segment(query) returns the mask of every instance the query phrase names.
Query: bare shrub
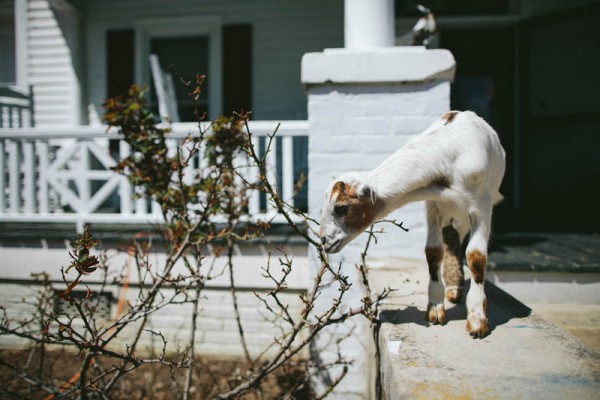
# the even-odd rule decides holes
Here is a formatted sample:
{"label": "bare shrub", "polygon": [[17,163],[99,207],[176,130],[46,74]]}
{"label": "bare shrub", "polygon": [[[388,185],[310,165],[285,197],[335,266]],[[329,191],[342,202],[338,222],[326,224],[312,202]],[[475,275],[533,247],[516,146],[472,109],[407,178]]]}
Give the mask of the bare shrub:
{"label": "bare shrub", "polygon": [[[230,118],[221,117],[182,141],[171,151],[167,145],[169,126],[158,125],[145,104],[143,90],[133,85],[127,96],[107,100],[104,120],[111,129],[116,129],[131,149],[131,155],[121,160],[114,169],[127,177],[136,189],[136,195],[153,200],[159,205],[165,224],[155,227],[152,235],[140,234],[132,239],[128,252],[133,261],[129,272],[114,272],[88,228],[73,244],[70,265],[62,269],[62,283],[51,282],[44,273],[36,277],[41,283],[38,297],[30,300],[36,313],[20,318],[9,315],[4,306],[0,327],[0,335],[20,337],[30,342],[29,355],[24,360],[9,352],[2,352],[0,358],[4,376],[13,375],[13,384],[4,386],[4,394],[20,397],[83,398],[120,398],[137,396],[131,382],[147,382],[146,388],[160,381],[164,391],[181,398],[214,398],[218,399],[309,396],[314,399],[324,397],[345,377],[345,367],[324,393],[311,393],[310,376],[316,371],[350,363],[341,355],[330,365],[316,365],[302,353],[324,328],[360,315],[377,323],[377,305],[389,292],[373,294],[368,283],[365,249],[359,269],[365,291],[361,306],[351,309],[342,308],[346,294],[353,283],[341,273],[341,266],[331,265],[313,229],[318,223],[282,199],[275,183],[269,180],[266,160],[276,136],[276,131],[267,137],[265,153],[259,154],[248,122],[250,114],[242,112]],[[238,304],[233,265],[234,245],[266,236],[271,221],[253,221],[248,212],[248,194],[252,191],[261,191],[295,233],[314,249],[320,263],[311,287],[300,295],[302,310],[294,315],[283,297],[295,260],[283,250],[270,256],[261,273],[272,282],[272,288],[256,295],[279,334],[256,356],[249,351]],[[198,315],[207,283],[221,273],[227,273],[244,360],[218,372],[195,351]],[[189,341],[185,349],[172,349],[161,329],[153,328],[147,321],[160,310],[179,305],[191,305]],[[118,305],[116,319],[107,320],[99,315],[102,291],[106,285],[126,286],[132,272],[139,277],[140,287],[134,300]],[[339,288],[337,296],[324,308],[315,311],[315,302],[324,286]],[[148,257],[159,240],[166,256],[162,265],[152,265]],[[226,271],[215,271],[208,259],[209,255],[221,255],[227,258]],[[139,347],[143,335],[152,335],[156,345],[151,353]],[[101,282],[99,290],[92,291],[83,283],[90,274]],[[52,306],[56,292],[71,306],[60,309]],[[69,364],[64,369],[49,368],[49,358]],[[203,76],[190,86],[191,95],[197,98]],[[191,163],[198,156],[205,161],[200,169],[190,169]],[[257,179],[250,180],[246,172],[255,168]],[[376,232],[371,228],[367,249]],[[276,393],[268,388],[278,381]]]}

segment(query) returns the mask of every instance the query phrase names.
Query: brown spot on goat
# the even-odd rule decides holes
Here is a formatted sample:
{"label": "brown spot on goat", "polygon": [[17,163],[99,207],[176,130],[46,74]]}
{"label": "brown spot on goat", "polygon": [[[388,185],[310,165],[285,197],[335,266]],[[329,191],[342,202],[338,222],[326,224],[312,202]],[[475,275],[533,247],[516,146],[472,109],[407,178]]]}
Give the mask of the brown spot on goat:
{"label": "brown spot on goat", "polygon": [[462,252],[460,238],[458,232],[451,225],[443,228],[442,233],[445,246],[443,261],[443,276],[446,289],[446,298],[451,302],[455,304],[459,302],[462,296],[462,289],[464,286],[464,273],[462,265]]}
{"label": "brown spot on goat", "polygon": [[458,113],[460,113],[457,111],[449,111],[442,115],[442,120],[443,118],[446,122],[445,125],[449,124],[449,123],[453,122],[453,121]]}
{"label": "brown spot on goat", "polygon": [[467,262],[471,273],[472,279],[475,283],[481,284],[484,280],[485,271],[487,263],[487,256],[476,250],[467,253]]}
{"label": "brown spot on goat", "polygon": [[441,247],[434,247],[432,248],[425,248],[425,253],[427,262],[429,269],[430,279],[435,282],[439,281],[439,271],[440,267],[444,254],[444,249]]}

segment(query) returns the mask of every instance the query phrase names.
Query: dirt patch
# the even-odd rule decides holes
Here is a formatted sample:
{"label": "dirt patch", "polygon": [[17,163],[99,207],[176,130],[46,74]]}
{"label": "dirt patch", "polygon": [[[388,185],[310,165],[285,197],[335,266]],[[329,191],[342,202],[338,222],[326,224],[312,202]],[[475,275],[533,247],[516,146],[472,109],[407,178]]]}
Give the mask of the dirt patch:
{"label": "dirt patch", "polygon": [[[45,399],[49,393],[34,382],[41,382],[55,388],[60,388],[71,380],[77,385],[77,379],[73,379],[79,371],[83,362],[83,356],[64,350],[46,351],[44,357],[40,357],[41,352],[37,350],[0,350],[0,359],[28,375],[19,374],[13,368],[0,364],[0,398]],[[144,364],[123,376],[107,393],[107,397],[114,399],[151,399],[162,400],[182,398],[183,384],[187,368],[170,368],[164,365]],[[248,365],[241,361],[224,360],[213,358],[198,358],[195,364],[191,388],[191,399],[209,399],[234,387],[242,380]],[[238,398],[243,399],[270,399],[277,398],[290,394],[285,398],[310,399],[308,387],[302,384],[305,372],[299,369],[281,369],[264,381],[256,390]],[[99,377],[99,370],[106,370],[115,364],[115,360],[109,360],[99,357],[94,365],[89,371],[89,377]],[[113,375],[109,374],[96,382],[99,388],[108,383]],[[78,398],[80,391],[74,391],[66,398]],[[101,398],[98,394],[89,391],[89,398]]]}

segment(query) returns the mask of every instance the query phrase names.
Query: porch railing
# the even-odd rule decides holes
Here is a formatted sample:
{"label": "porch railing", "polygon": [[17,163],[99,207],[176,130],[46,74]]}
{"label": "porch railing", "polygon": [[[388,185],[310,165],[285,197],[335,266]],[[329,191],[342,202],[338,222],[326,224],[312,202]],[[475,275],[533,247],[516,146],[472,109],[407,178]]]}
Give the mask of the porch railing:
{"label": "porch railing", "polygon": [[[21,129],[0,129],[0,222],[62,222],[75,223],[80,227],[86,223],[137,224],[163,222],[158,204],[143,198],[135,198],[134,189],[124,177],[114,173],[109,169],[117,163],[116,159],[129,155],[129,146],[115,133],[107,133],[104,126],[82,126],[62,129],[25,128]],[[301,165],[306,165],[306,140],[308,133],[308,121],[282,121],[268,157],[270,179],[277,182],[278,189],[286,201],[294,203],[294,183]],[[275,223],[285,221],[258,192],[251,192],[249,204],[249,215],[252,220],[268,219]],[[179,142],[190,134],[198,133],[197,124],[176,123],[166,143],[173,151]],[[251,121],[250,129],[264,152],[265,137],[274,131],[278,123],[269,121]],[[201,166],[203,161],[198,157],[188,168],[192,170]],[[250,180],[257,176],[255,168],[245,167]]]}
{"label": "porch railing", "polygon": [[34,127],[34,103],[32,86],[29,86],[29,93],[22,93],[12,88],[6,87],[0,87],[0,128],[11,128]]}

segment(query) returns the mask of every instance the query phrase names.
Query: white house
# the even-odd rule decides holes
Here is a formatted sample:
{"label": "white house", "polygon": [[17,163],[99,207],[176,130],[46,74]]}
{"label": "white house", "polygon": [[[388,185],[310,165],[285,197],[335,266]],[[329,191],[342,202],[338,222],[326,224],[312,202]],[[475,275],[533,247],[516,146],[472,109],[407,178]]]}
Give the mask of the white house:
{"label": "white house", "polygon": [[[252,126],[258,136],[271,132],[281,121],[279,148],[271,162],[278,167],[281,191],[290,194],[299,171],[309,172],[309,189],[294,201],[316,213],[325,180],[350,168],[369,169],[448,108],[476,110],[497,129],[508,154],[508,173],[502,189],[507,199],[498,211],[498,229],[594,229],[595,220],[576,218],[582,210],[597,214],[595,197],[585,195],[600,172],[597,156],[600,126],[600,103],[596,100],[600,66],[597,39],[600,35],[600,3],[596,0],[559,1],[497,0],[477,3],[459,0],[422,1],[438,15],[439,32],[430,46],[451,50],[397,49],[395,39],[411,29],[419,15],[410,0],[325,0],[169,0],[4,0],[0,2],[0,267],[1,303],[13,303],[36,268],[50,270],[66,263],[64,237],[71,237],[82,224],[120,226],[157,222],[157,210],[143,201],[131,201],[131,188],[108,171],[120,149],[111,149],[101,121],[103,99],[123,93],[131,83],[152,83],[149,54],[157,54],[163,70],[173,63],[177,72],[189,79],[197,72],[208,74],[203,102],[210,118],[242,108],[253,110]],[[412,231],[398,246],[383,243],[378,256],[422,257],[423,218],[419,204],[398,215]],[[223,347],[230,337],[217,334],[232,324],[233,315],[212,310],[205,318],[206,333],[200,351],[238,356],[242,349]],[[307,289],[311,274],[311,259],[305,247],[286,240],[298,263],[292,295]],[[185,91],[174,85],[180,122],[173,125],[175,137],[185,135],[194,128]],[[251,290],[267,287],[255,275],[240,285],[252,309]],[[239,250],[239,265],[261,264],[255,248]],[[347,390],[359,399],[369,392],[368,385],[356,378]],[[216,308],[226,301],[217,281],[210,298]],[[248,318],[258,340],[265,329],[257,315]],[[272,211],[256,198],[252,211],[257,218]],[[121,238],[114,232],[105,235],[107,247]],[[150,101],[158,108],[155,90],[150,90]],[[115,298],[120,295],[118,286],[111,289]],[[23,266],[24,247],[29,261]],[[176,327],[184,321],[164,323]],[[349,147],[359,144],[358,154]],[[357,363],[366,368],[368,360]]]}

